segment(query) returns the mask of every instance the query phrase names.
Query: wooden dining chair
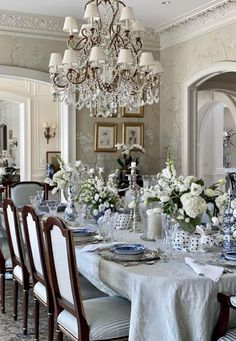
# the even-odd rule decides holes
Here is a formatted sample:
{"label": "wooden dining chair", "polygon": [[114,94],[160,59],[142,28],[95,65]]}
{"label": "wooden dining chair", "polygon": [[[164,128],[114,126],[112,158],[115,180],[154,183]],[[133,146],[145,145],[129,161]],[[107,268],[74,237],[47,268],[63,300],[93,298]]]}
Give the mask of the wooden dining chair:
{"label": "wooden dining chair", "polygon": [[116,296],[110,297],[104,297],[81,301],[81,299],[79,279],[75,256],[74,244],[71,231],[67,229],[63,221],[55,217],[49,217],[45,223],[44,228],[46,243],[46,250],[48,254],[48,260],[50,276],[53,289],[57,330],[57,341],[63,341],[63,335],[67,336],[72,340],[86,341],[105,340],[117,340],[128,336],[129,332],[130,318],[130,302],[125,299]]}
{"label": "wooden dining chair", "polygon": [[20,284],[23,289],[23,334],[27,334],[28,307],[29,283],[29,274],[26,266],[23,248],[22,245],[22,239],[17,210],[12,200],[6,197],[3,202],[3,211],[6,231],[9,248],[11,257],[13,272],[13,280],[14,284],[13,295],[13,314],[14,320],[17,320],[18,315],[17,311],[18,301],[18,285]]}
{"label": "wooden dining chair", "polygon": [[15,206],[18,208],[22,208],[26,205],[30,205],[30,198],[28,197],[36,195],[36,191],[45,189],[45,185],[46,184],[35,181],[23,181],[12,184],[9,188],[9,198],[11,198],[14,202]]}
{"label": "wooden dining chair", "polygon": [[1,313],[5,313],[5,280],[6,274],[12,272],[12,267],[6,266],[6,262],[5,258],[1,249],[0,250],[0,307]]}
{"label": "wooden dining chair", "polygon": [[48,323],[48,341],[53,341],[54,323],[54,307],[52,294],[50,285],[48,275],[46,264],[44,242],[42,233],[42,229],[40,219],[31,206],[24,206],[22,213],[23,228],[27,252],[28,253],[30,270],[32,278],[33,285],[34,307],[34,329],[35,335],[34,339],[35,341],[39,340],[39,310],[40,308],[39,303],[40,303],[47,307]]}
{"label": "wooden dining chair", "polygon": [[229,323],[230,309],[236,310],[236,296],[231,295],[227,293],[220,292],[217,296],[217,299],[220,304],[220,310],[216,326],[215,327],[212,338],[212,341],[231,341],[236,340],[236,328],[232,329],[228,329],[229,327]]}

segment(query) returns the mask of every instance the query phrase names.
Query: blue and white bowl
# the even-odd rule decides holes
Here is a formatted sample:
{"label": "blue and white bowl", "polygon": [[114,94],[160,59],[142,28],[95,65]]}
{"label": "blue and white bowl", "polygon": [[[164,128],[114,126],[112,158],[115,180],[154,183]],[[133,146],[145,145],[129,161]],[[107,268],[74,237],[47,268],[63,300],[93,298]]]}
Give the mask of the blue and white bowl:
{"label": "blue and white bowl", "polygon": [[232,251],[229,251],[224,253],[224,256],[226,260],[232,261],[236,261],[236,250]]}
{"label": "blue and white bowl", "polygon": [[94,236],[97,232],[93,230],[85,228],[73,228],[72,230],[75,235],[79,237],[83,237]]}
{"label": "blue and white bowl", "polygon": [[144,245],[140,244],[123,244],[125,245],[116,246],[112,248],[112,250],[115,254],[120,255],[138,255],[144,253],[144,252],[146,249]]}

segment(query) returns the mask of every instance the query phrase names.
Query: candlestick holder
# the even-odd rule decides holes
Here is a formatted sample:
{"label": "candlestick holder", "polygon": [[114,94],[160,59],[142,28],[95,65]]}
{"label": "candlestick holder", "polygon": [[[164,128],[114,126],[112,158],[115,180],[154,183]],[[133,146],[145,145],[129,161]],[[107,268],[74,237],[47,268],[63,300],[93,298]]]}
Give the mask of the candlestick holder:
{"label": "candlestick holder", "polygon": [[138,230],[138,226],[139,215],[137,209],[138,202],[140,189],[139,185],[137,183],[137,169],[136,164],[137,163],[133,162],[131,164],[130,170],[131,168],[131,172],[129,176],[129,188],[131,192],[132,197],[133,207],[131,212],[132,222],[132,230],[133,232],[137,232]]}

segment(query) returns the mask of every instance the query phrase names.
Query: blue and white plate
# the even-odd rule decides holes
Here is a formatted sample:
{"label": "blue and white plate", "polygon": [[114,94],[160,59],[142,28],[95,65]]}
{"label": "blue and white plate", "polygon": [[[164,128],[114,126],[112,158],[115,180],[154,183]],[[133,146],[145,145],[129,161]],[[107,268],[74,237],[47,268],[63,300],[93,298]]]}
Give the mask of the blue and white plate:
{"label": "blue and white plate", "polygon": [[90,229],[84,228],[73,228],[72,230],[75,235],[79,237],[84,237],[93,236],[98,232]]}
{"label": "blue and white plate", "polygon": [[140,244],[123,244],[125,245],[116,246],[112,248],[112,250],[115,254],[120,255],[138,255],[144,253],[144,252],[146,249],[146,247],[144,245]]}
{"label": "blue and white plate", "polygon": [[224,256],[226,260],[232,261],[236,261],[236,250],[234,251],[229,251],[224,253]]}

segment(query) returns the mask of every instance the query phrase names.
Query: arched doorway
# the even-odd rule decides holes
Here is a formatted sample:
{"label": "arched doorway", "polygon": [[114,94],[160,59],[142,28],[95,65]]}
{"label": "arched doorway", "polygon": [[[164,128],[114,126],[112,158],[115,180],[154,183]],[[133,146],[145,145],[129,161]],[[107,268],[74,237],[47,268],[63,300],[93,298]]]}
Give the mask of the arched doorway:
{"label": "arched doorway", "polygon": [[197,101],[198,97],[197,95],[198,87],[209,79],[213,77],[222,73],[231,72],[236,72],[236,62],[230,61],[223,61],[215,63],[200,71],[193,75],[190,79],[186,80],[183,84],[182,111],[183,114],[182,119],[182,172],[184,175],[193,174],[197,174],[198,156],[198,144],[197,140],[198,136],[198,110]]}
{"label": "arched doorway", "polygon": [[[30,100],[26,97],[17,95],[13,93],[7,93],[2,91],[0,95],[1,98],[15,101],[20,103],[21,131],[21,173],[22,171],[21,180],[31,180],[31,140],[30,117]],[[73,107],[69,107],[63,103],[60,103],[59,108],[59,113],[61,124],[61,155],[66,162],[74,162],[76,155],[76,145],[75,116],[76,112]],[[50,82],[48,73],[27,69],[17,67],[5,66],[0,65],[0,77],[35,81],[49,84]]]}

